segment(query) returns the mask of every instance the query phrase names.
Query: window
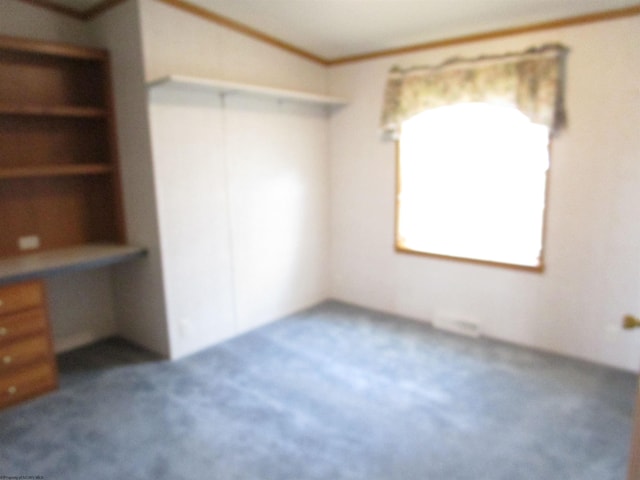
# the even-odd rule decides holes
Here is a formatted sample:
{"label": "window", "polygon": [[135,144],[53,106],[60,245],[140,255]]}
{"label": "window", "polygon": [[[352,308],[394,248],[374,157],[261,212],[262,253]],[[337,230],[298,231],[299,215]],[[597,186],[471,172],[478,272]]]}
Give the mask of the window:
{"label": "window", "polygon": [[399,251],[412,252],[501,264],[537,270],[543,269],[542,255],[544,231],[544,216],[549,158],[548,152],[549,128],[533,122],[517,109],[485,103],[463,103],[424,111],[402,122],[398,142],[398,186],[396,230],[396,247]]}
{"label": "window", "polygon": [[472,58],[451,58],[439,64],[390,69],[384,94],[381,122],[383,137],[398,140],[398,184],[396,226],[396,250],[456,258],[542,271],[546,189],[549,164],[549,138],[566,125],[566,113],[564,107],[565,66],[568,49],[560,44],[548,44],[518,52]]}

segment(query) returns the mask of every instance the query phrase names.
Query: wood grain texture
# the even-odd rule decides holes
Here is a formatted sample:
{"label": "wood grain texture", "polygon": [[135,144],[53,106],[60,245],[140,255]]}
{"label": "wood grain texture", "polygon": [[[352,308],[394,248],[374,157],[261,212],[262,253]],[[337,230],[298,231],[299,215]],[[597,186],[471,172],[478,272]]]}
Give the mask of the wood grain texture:
{"label": "wood grain texture", "polygon": [[527,266],[484,260],[431,253],[418,251],[407,248],[400,245],[396,244],[395,251],[399,253],[419,256],[436,259],[452,261],[478,265],[503,268],[534,273],[544,273],[545,267],[542,263],[537,266]]}
{"label": "wood grain texture", "polygon": [[113,94],[111,88],[109,58],[105,51],[0,36],[0,216],[3,228],[0,232],[0,256],[10,256],[33,252],[19,250],[20,237],[35,235],[39,240],[39,250],[48,250],[95,242],[124,242],[125,236],[121,197],[115,129]]}
{"label": "wood grain texture", "polygon": [[34,335],[5,344],[0,345],[0,376],[11,370],[25,366],[41,360],[46,360],[50,353],[48,339],[46,335],[38,335]]}
{"label": "wood grain texture", "polygon": [[7,315],[0,315],[0,346],[8,342],[12,342],[17,339],[32,335],[47,329],[46,312],[41,308],[37,308],[30,310]]}
{"label": "wood grain texture", "polygon": [[54,363],[46,362],[42,362],[35,365],[20,370],[10,375],[0,376],[0,408],[7,407],[40,395],[49,391],[54,390],[57,386],[57,370]]}
{"label": "wood grain texture", "polygon": [[33,281],[18,284],[0,287],[0,315],[5,315],[20,311],[38,307],[43,304],[45,300],[41,282],[37,281]]}
{"label": "wood grain texture", "polygon": [[24,38],[0,35],[0,49],[7,51],[14,51],[26,53],[55,56],[62,56],[71,59],[75,59],[98,60],[106,58],[108,54],[106,50],[79,46],[61,42],[45,42]]}
{"label": "wood grain texture", "polygon": [[0,326],[2,335],[0,339],[0,408],[15,404],[56,388],[58,383],[56,362],[54,354],[52,336],[49,323],[44,284],[40,279],[0,287]]}
{"label": "wood grain texture", "polygon": [[36,167],[14,168],[0,168],[0,179],[24,178],[47,177],[63,176],[86,175],[96,175],[109,174],[113,172],[112,166],[105,164],[101,164],[79,164],[67,165],[63,164],[59,165],[45,165]]}
{"label": "wood grain texture", "polygon": [[15,168],[86,164],[108,163],[108,145],[103,133],[105,127],[104,122],[92,121],[85,122],[77,119],[66,119],[42,117],[8,117],[0,116],[0,169]]}

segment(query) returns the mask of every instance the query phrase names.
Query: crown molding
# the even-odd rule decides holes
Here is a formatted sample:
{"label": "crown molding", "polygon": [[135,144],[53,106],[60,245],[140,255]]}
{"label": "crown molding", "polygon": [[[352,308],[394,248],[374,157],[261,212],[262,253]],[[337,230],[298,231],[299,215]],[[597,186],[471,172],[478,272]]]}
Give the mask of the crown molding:
{"label": "crown molding", "polygon": [[329,66],[338,65],[385,57],[409,53],[437,48],[505,37],[540,31],[587,24],[640,15],[640,5],[630,7],[582,15],[521,26],[495,30],[427,42],[408,46],[376,51],[333,59],[327,62]]}
{"label": "crown molding", "polygon": [[360,54],[329,59],[321,57],[246,25],[190,3],[185,0],[154,0],[182,10],[256,39],[280,48],[307,59],[326,66],[333,66],[396,55],[461,44],[559,28],[586,24],[640,15],[640,4],[630,7],[593,13],[526,25],[466,35],[390,49],[381,50]]}

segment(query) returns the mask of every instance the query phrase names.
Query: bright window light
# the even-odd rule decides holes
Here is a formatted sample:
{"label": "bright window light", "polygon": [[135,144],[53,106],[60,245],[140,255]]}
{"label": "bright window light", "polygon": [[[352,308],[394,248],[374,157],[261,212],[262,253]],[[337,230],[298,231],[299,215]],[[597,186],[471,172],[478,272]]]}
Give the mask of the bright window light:
{"label": "bright window light", "polygon": [[469,103],[430,110],[415,116],[403,123],[399,143],[396,242],[398,250],[542,269],[543,234],[547,176],[549,165],[549,132],[546,127],[533,123],[516,109],[479,103]]}

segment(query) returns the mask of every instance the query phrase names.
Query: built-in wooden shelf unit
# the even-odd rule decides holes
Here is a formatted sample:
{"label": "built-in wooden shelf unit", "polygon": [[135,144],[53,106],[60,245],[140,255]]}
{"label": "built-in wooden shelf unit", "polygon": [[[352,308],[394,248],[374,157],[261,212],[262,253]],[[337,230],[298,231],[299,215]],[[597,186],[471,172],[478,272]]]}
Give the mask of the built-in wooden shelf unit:
{"label": "built-in wooden shelf unit", "polygon": [[109,58],[108,53],[103,50],[0,36],[0,257],[8,257],[95,243],[121,244],[125,241],[115,135],[114,115]]}
{"label": "built-in wooden shelf unit", "polygon": [[146,252],[143,248],[124,245],[125,239],[108,53],[103,50],[0,36],[0,356],[3,360],[0,370],[0,409],[55,389],[57,384],[57,369],[46,303],[45,277],[65,272],[106,266],[140,257]]}

